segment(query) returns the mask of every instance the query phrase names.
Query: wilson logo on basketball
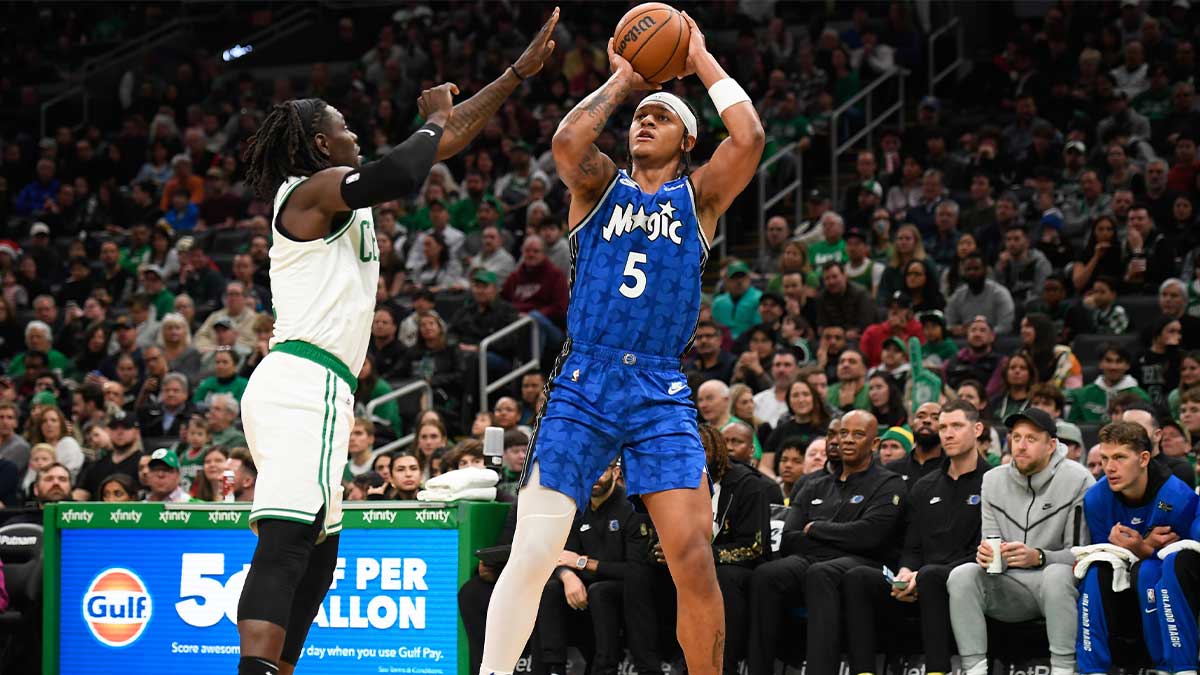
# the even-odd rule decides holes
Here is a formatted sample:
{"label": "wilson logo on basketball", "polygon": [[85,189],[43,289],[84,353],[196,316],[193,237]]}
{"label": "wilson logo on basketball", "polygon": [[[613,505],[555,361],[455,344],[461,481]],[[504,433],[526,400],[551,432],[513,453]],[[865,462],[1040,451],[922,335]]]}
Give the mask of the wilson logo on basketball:
{"label": "wilson logo on basketball", "polygon": [[103,644],[112,647],[125,647],[135,642],[142,634],[152,615],[152,600],[146,586],[140,578],[130,570],[122,568],[111,568],[102,572],[93,580],[83,598],[83,611],[85,620],[94,637]]}
{"label": "wilson logo on basketball", "polygon": [[632,42],[636,42],[641,34],[653,27],[657,23],[653,17],[646,16],[642,18],[627,31],[615,51],[619,54],[622,53],[627,45]]}

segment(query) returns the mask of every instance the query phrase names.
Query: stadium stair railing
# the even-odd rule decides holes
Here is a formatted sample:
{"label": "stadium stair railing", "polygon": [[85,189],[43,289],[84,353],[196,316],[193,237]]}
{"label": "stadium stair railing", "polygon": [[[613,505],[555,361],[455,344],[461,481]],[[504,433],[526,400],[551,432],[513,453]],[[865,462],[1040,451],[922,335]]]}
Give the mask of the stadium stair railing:
{"label": "stadium stair railing", "polygon": [[[965,51],[963,26],[959,17],[954,17],[943,26],[931,32],[927,40],[928,54],[927,62],[928,70],[928,95],[934,96],[938,83],[957,73],[956,81],[961,80],[964,75],[963,69],[969,62],[964,57]],[[942,69],[938,71],[936,64],[937,59],[936,42],[941,36],[953,32],[955,46],[954,59]]]}
{"label": "stadium stair railing", "polygon": [[[873,147],[874,132],[893,114],[898,114],[898,126],[904,128],[905,116],[905,81],[910,72],[906,69],[898,67],[880,76],[834,110],[831,116],[830,127],[833,135],[830,145],[830,168],[831,188],[830,195],[836,200],[840,194],[839,185],[838,158],[843,154],[854,149],[863,138],[867,138],[867,147]],[[865,111],[862,128],[842,141],[837,141],[843,117],[860,103],[864,103]],[[895,81],[898,95],[893,103],[877,114],[874,112],[873,92]]]}
{"label": "stadium stair railing", "polygon": [[[524,316],[486,337],[480,342],[478,356],[479,380],[479,412],[489,412],[488,398],[490,394],[527,373],[539,370],[541,365],[540,333],[539,324],[528,316]],[[494,382],[488,382],[487,354],[492,345],[503,338],[527,326],[530,328],[530,359],[519,366],[515,367],[508,373]]]}
{"label": "stadium stair railing", "polygon": [[[769,158],[761,163],[757,171],[757,234],[758,260],[764,259],[766,249],[765,233],[767,216],[771,208],[792,195],[795,211],[793,224],[800,223],[803,219],[803,159],[797,143],[790,143],[780,149]],[[771,178],[771,170],[774,165],[784,159],[788,159],[792,161],[795,180],[773,191],[772,196],[767,197],[768,183]],[[726,258],[724,244],[722,240],[722,259]]]}
{"label": "stadium stair railing", "polygon": [[[420,394],[422,401],[421,408],[430,407],[433,401],[433,391],[431,385],[426,380],[415,380],[399,386],[386,394],[371,400],[366,407],[367,417],[373,420],[373,413],[381,405],[416,393]],[[388,443],[374,451],[378,454],[406,447],[414,442],[416,436],[415,431]]]}

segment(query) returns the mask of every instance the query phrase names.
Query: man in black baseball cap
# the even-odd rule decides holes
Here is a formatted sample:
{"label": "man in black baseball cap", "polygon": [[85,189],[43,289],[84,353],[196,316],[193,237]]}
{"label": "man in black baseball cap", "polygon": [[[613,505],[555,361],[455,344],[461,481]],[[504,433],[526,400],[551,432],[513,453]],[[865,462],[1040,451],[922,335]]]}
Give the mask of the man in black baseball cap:
{"label": "man in black baseball cap", "polygon": [[860,343],[860,349],[868,361],[868,366],[873,367],[879,364],[884,341],[891,337],[899,338],[903,344],[910,337],[917,337],[919,341],[925,339],[921,324],[913,317],[911,298],[904,291],[896,291],[888,300],[887,318],[883,321],[869,326],[864,330]]}
{"label": "man in black baseball cap", "polygon": [[1004,422],[1011,432],[1019,422],[1024,421],[1049,434],[1053,438],[1057,439],[1057,424],[1049,414],[1038,408],[1031,407],[1021,412],[1012,414],[1005,418]]}
{"label": "man in black baseball cap", "polygon": [[814,188],[805,195],[805,219],[793,229],[793,238],[805,244],[806,246],[823,238],[823,233],[820,224],[821,215],[832,208],[832,203],[829,196],[821,190]]}
{"label": "man in black baseball cap", "polygon": [[851,226],[844,232],[843,237],[847,258],[845,265],[845,272],[849,280],[858,284],[874,296],[886,267],[881,263],[870,258],[870,240],[865,229]]}

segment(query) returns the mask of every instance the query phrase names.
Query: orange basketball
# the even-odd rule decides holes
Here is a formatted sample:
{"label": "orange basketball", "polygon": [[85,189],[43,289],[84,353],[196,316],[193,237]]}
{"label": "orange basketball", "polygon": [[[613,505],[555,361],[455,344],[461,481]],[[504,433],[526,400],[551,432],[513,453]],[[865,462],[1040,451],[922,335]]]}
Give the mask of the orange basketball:
{"label": "orange basketball", "polygon": [[639,5],[628,11],[619,22],[614,35],[614,51],[630,62],[634,70],[650,82],[661,83],[677,77],[685,68],[691,29],[679,11],[665,4],[657,2],[647,2]]}

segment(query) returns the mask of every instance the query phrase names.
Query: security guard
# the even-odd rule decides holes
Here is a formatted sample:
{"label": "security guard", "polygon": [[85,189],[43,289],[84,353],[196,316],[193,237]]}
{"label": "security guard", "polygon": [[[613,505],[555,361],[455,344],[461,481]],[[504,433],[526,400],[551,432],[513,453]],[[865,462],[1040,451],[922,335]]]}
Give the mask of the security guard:
{"label": "security guard", "polygon": [[984,474],[990,467],[975,449],[975,442],[982,429],[978,410],[967,401],[957,400],[947,404],[938,417],[941,448],[947,457],[945,462],[935,462],[941,469],[920,479],[910,478],[908,521],[903,548],[894,581],[886,579],[878,568],[860,567],[849,571],[843,580],[850,673],[873,674],[875,665],[877,626],[890,626],[896,617],[919,615],[926,670],[930,675],[949,673],[953,647],[946,582],[951,570],[959,564],[973,561],[981,535],[981,487]]}
{"label": "security guard", "polygon": [[805,603],[810,619],[807,623],[807,673],[836,673],[839,666],[841,619],[841,587],[844,574],[857,566],[877,567],[896,556],[906,490],[903,479],[874,462],[873,457],[879,444],[877,419],[867,411],[853,411],[843,415],[840,436],[841,471],[838,475],[824,474],[804,483],[791,507],[782,536],[780,558],[758,566],[751,579],[749,675],[773,675],[779,634],[785,607]]}
{"label": "security guard", "polygon": [[615,675],[624,650],[621,640],[623,581],[626,577],[629,540],[636,530],[634,509],[619,481],[621,468],[618,458],[611,463],[593,486],[587,511],[576,516],[556,569],[544,588],[532,639],[532,650],[536,673],[566,675],[567,645],[573,641],[589,659],[592,675]]}
{"label": "security guard", "polygon": [[[724,655],[724,673],[736,673],[738,661],[745,656],[748,629],[747,602],[750,579],[754,568],[767,559],[770,547],[770,503],[759,474],[750,467],[731,460],[721,432],[705,423],[700,428],[700,436],[706,451],[709,475],[713,482],[714,520],[713,552],[719,584],[724,602],[727,632]],[[650,527],[644,561],[631,564],[626,578],[625,597],[626,632],[633,663],[639,673],[661,672],[660,635],[668,635],[674,625],[675,591],[660,547]]]}

